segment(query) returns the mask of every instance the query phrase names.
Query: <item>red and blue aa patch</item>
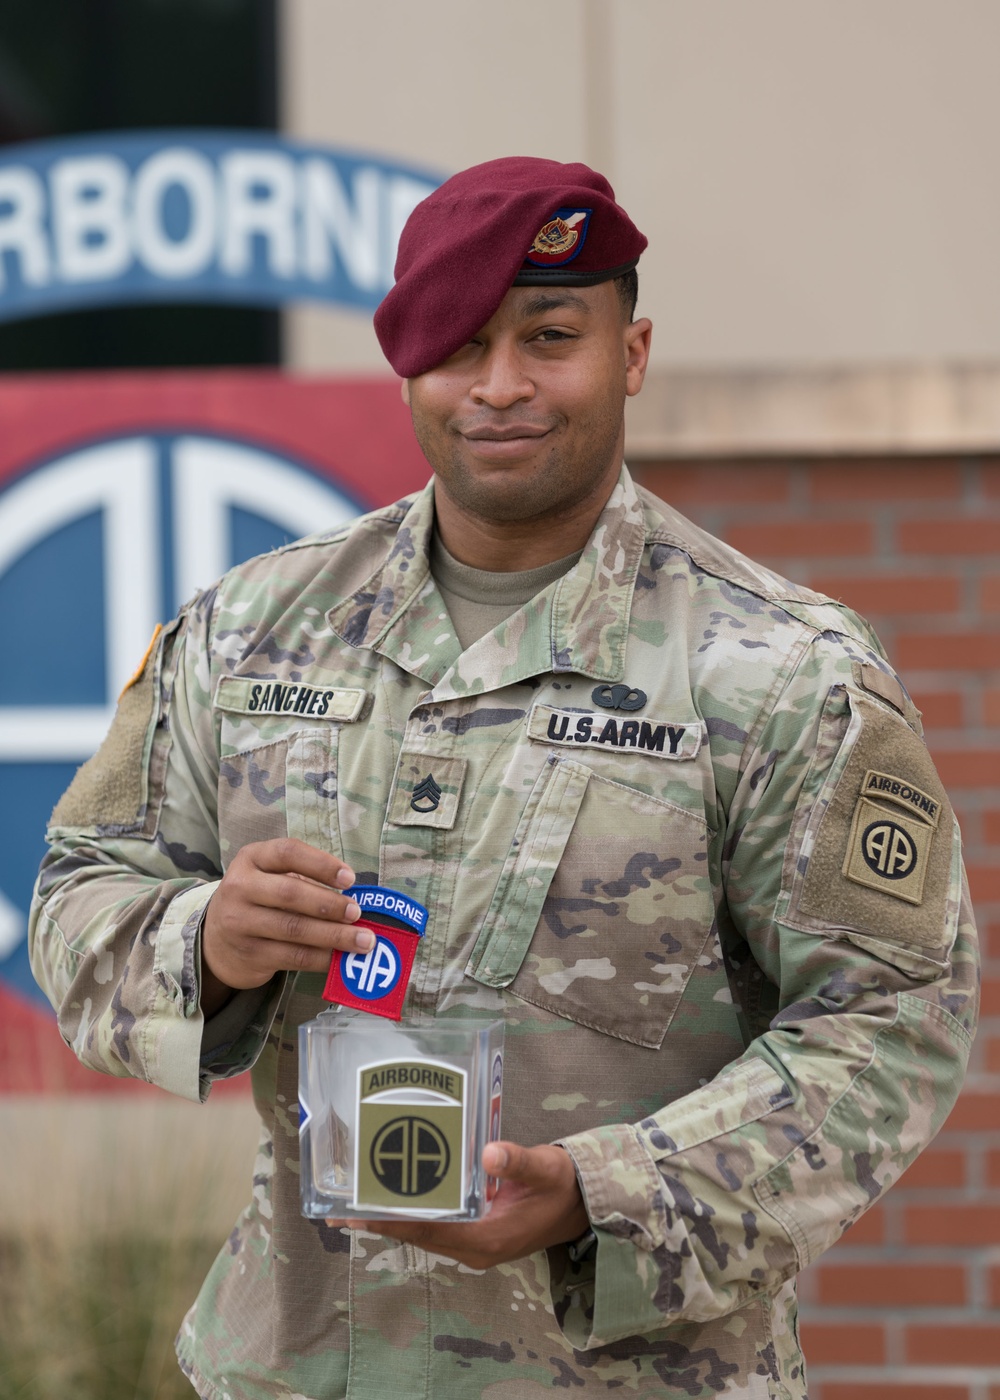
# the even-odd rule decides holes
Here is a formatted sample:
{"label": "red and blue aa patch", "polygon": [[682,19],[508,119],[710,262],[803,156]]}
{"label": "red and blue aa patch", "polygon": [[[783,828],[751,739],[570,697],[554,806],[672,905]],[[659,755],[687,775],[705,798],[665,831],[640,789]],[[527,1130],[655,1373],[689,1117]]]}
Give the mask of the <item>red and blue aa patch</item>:
{"label": "red and blue aa patch", "polygon": [[367,953],[334,951],[323,995],[325,1000],[399,1021],[420,935],[411,931],[360,919],[352,927],[370,929],[376,936],[376,944]]}
{"label": "red and blue aa patch", "polygon": [[553,267],[569,263],[579,255],[583,248],[591,214],[591,209],[560,208],[538,231],[526,257],[526,262],[539,267]]}

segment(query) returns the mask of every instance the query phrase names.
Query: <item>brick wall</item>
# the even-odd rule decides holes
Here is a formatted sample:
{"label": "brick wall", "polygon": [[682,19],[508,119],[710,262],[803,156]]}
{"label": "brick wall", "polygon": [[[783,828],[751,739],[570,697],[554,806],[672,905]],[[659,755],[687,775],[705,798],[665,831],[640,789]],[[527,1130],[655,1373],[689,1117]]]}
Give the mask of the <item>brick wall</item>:
{"label": "brick wall", "polygon": [[898,458],[645,463],[635,469],[640,481],[701,525],[787,575],[840,598],[870,618],[924,715],[927,739],[960,818],[984,951],[983,1014],[967,1086],[942,1133],[891,1193],[801,1278],[803,1338],[813,1400],[1000,1400],[1000,457]]}

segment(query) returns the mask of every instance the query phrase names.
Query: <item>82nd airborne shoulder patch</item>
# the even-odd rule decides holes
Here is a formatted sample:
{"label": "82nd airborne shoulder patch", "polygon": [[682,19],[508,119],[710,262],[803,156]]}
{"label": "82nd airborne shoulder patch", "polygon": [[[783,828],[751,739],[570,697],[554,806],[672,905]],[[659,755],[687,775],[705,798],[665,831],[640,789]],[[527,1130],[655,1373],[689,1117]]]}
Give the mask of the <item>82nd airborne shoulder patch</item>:
{"label": "82nd airborne shoulder patch", "polygon": [[[939,821],[940,805],[933,797],[900,778],[869,769],[864,776],[853,818],[843,870],[844,875],[853,882],[882,892],[916,905],[921,904],[931,842]],[[885,802],[894,810],[886,810]]]}

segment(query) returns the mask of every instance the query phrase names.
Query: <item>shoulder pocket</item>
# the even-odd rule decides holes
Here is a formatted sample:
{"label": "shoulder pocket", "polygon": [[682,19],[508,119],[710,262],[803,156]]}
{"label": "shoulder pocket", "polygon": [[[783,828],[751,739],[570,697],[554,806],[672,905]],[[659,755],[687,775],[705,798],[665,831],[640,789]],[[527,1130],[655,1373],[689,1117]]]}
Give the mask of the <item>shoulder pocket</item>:
{"label": "shoulder pocket", "polygon": [[[861,693],[847,688],[848,723],[841,747],[832,766],[824,771],[817,760],[806,779],[799,807],[809,816],[797,844],[800,855],[787,867],[792,873],[786,922],[809,932],[843,932],[852,941],[916,976],[937,976],[945,962],[956,931],[960,885],[960,845],[953,811],[924,744],[901,718]],[[843,701],[834,691],[827,703],[827,712],[843,708]]]}
{"label": "shoulder pocket", "polygon": [[714,904],[708,872],[708,827],[702,816],[603,777],[579,762],[551,756],[538,777],[517,830],[467,971],[476,981],[507,990],[523,1000],[623,1040],[652,1048],[659,1047],[713,927]]}
{"label": "shoulder pocket", "polygon": [[166,629],[158,625],[141,663],[122,691],[111,725],[97,752],[81,766],[50,817],[50,832],[78,828],[98,830],[105,835],[124,835],[151,841],[155,833],[164,796],[162,777],[170,742],[169,729],[158,726],[163,707],[162,692],[169,688],[175,663],[171,653],[173,641],[187,612],[186,608]]}
{"label": "shoulder pocket", "polygon": [[326,726],[322,733],[304,733],[297,729],[284,738],[220,759],[218,801],[221,840],[227,857],[247,843],[289,835],[337,855],[342,856],[337,809],[337,757],[339,726]]}

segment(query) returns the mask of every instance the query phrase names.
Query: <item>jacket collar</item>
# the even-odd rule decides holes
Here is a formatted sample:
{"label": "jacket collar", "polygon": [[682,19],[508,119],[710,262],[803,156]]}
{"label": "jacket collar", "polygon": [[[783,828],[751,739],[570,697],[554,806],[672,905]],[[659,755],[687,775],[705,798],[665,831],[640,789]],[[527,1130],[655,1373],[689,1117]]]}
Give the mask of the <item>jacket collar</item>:
{"label": "jacket collar", "polygon": [[632,597],[645,541],[644,509],[625,466],[577,565],[462,654],[443,601],[429,570],[430,547],[434,524],[433,481],[415,498],[396,531],[389,553],[363,587],[327,614],[335,634],[350,646],[373,649],[431,686],[438,700],[488,691],[551,672],[575,672],[608,683],[622,679]]}

